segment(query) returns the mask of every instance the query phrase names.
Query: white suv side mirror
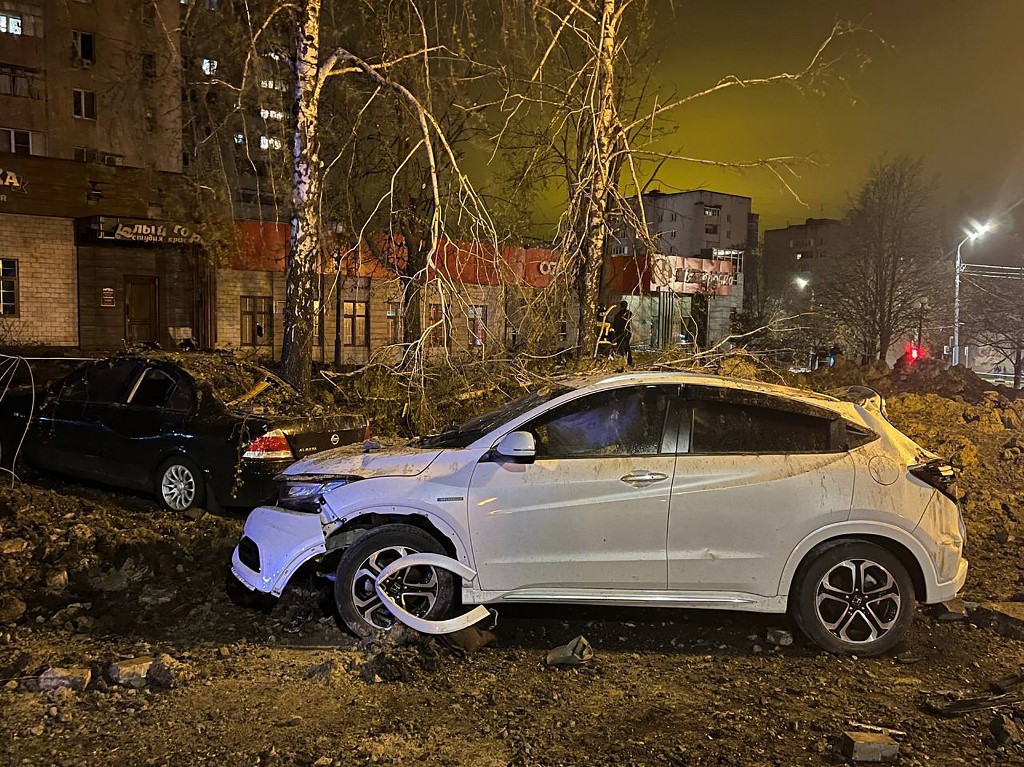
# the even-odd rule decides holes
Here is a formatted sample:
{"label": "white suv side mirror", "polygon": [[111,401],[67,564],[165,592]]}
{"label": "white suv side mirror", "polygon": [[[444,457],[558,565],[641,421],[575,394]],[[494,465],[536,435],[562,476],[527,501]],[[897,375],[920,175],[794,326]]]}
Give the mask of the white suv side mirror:
{"label": "white suv side mirror", "polygon": [[500,440],[494,449],[495,453],[502,457],[525,463],[532,463],[536,455],[536,446],[533,434],[526,431],[516,431],[508,434]]}

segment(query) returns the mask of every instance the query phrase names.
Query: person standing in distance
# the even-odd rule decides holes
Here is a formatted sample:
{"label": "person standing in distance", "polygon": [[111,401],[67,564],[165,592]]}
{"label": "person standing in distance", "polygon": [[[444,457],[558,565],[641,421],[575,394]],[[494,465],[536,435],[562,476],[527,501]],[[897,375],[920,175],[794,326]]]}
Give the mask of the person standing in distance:
{"label": "person standing in distance", "polygon": [[614,332],[614,337],[616,344],[616,350],[618,354],[625,357],[628,365],[633,366],[631,347],[631,338],[632,334],[630,322],[633,316],[626,301],[622,300],[619,305],[619,310],[611,321],[611,328]]}

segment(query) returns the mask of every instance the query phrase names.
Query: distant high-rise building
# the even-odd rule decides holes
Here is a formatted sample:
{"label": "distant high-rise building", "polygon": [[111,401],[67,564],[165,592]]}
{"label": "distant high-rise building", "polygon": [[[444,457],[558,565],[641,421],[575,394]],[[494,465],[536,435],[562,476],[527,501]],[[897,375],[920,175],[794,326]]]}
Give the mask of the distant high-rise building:
{"label": "distant high-rise building", "polygon": [[836,257],[841,251],[846,228],[842,221],[826,218],[807,218],[805,223],[765,231],[762,257],[763,261],[763,282],[765,294],[786,300],[813,290],[816,275],[829,264],[829,259]]}
{"label": "distant high-rise building", "polygon": [[624,298],[633,305],[635,339],[660,348],[697,340],[701,346],[717,343],[729,334],[732,314],[743,306],[743,259],[750,248],[756,246],[757,215],[752,213],[750,197],[707,190],[693,190],[679,193],[648,192],[642,196],[643,211],[649,230],[649,238],[638,237],[635,231],[622,231],[611,243],[605,269],[603,300],[610,302]]}

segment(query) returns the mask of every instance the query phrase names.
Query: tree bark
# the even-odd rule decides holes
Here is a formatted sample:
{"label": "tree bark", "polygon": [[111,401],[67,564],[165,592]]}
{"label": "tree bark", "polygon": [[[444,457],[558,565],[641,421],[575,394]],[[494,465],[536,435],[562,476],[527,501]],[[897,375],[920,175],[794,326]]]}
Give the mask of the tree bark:
{"label": "tree bark", "polygon": [[319,68],[320,0],[305,0],[301,27],[298,34],[295,71],[296,75],[294,106],[296,125],[293,146],[293,173],[291,231],[285,278],[286,287],[283,342],[281,368],[283,377],[303,394],[309,390],[312,369],[313,325],[320,254],[320,235],[317,208],[320,192],[320,165],[318,137],[318,88]]}
{"label": "tree bark", "polygon": [[1013,389],[1020,389],[1022,381],[1022,373],[1024,373],[1024,348],[1018,346],[1015,357],[1014,364],[1014,376]]}

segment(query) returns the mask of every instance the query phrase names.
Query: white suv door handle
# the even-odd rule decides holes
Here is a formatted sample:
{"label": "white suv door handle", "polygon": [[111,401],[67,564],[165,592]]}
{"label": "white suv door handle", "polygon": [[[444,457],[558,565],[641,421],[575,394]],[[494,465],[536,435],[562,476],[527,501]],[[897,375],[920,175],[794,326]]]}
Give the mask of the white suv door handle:
{"label": "white suv door handle", "polygon": [[647,470],[638,470],[621,477],[621,481],[631,484],[637,483],[644,484],[660,482],[668,479],[668,475],[662,473],[654,472]]}

